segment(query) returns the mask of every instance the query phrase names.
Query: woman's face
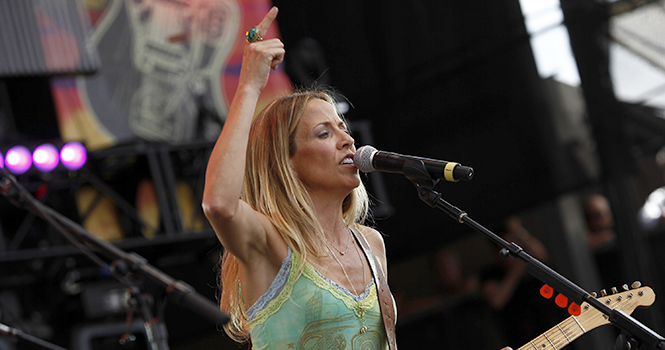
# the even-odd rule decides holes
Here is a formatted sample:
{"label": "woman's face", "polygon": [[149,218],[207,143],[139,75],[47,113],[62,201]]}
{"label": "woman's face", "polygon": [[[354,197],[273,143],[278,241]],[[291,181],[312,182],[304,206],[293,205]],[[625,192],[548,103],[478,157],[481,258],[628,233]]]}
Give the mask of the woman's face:
{"label": "woman's face", "polygon": [[345,123],[337,114],[333,105],[321,99],[313,99],[308,102],[301,120],[295,132],[295,142],[296,150],[291,159],[291,163],[297,175],[311,193],[322,192],[339,192],[343,197],[360,185],[360,179],[358,171],[353,162],[353,156],[355,152],[354,140],[349,134]]}

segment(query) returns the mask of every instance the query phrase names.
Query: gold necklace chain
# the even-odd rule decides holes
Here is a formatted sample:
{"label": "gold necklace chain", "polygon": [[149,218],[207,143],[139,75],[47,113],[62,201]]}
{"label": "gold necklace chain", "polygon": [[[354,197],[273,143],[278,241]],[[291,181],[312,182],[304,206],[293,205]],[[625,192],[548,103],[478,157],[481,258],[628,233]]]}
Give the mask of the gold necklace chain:
{"label": "gold necklace chain", "polygon": [[[336,256],[326,241],[326,246],[335,260],[340,266],[355,295],[355,296],[359,298],[359,295],[343,265],[339,259]],[[356,307],[360,315],[360,320],[362,325],[360,331],[361,333],[365,333],[368,329],[368,328],[365,324],[364,314],[366,310],[362,307],[359,299]],[[365,283],[366,277],[364,265],[362,258],[359,252],[357,246],[356,251],[361,262],[363,273],[363,284]]]}
{"label": "gold necklace chain", "polygon": [[341,255],[345,255],[348,251],[350,247],[350,242],[351,234],[349,230],[349,235],[347,236],[347,240],[346,247],[343,251],[339,249],[333,244],[329,242],[328,241],[326,237],[326,242],[333,246],[340,254]]}

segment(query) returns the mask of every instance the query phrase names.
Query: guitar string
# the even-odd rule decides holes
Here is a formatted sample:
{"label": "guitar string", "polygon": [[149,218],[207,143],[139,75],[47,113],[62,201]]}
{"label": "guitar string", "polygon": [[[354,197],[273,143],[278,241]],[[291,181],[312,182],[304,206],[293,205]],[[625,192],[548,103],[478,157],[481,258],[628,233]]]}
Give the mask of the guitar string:
{"label": "guitar string", "polygon": [[[575,339],[583,334],[584,334],[584,330],[580,328],[579,324],[572,318],[576,316],[572,316],[568,319],[568,323],[565,328],[570,328],[574,331],[567,333],[562,329],[557,333],[558,337],[553,337],[554,341],[558,344],[557,349],[559,349],[571,343],[567,335],[576,337]],[[563,335],[563,338],[560,336]]]}
{"label": "guitar string", "polygon": [[[563,321],[555,326],[551,328],[524,346],[517,350],[524,350],[534,348],[540,349],[534,345],[534,341],[539,344],[548,344],[551,346],[554,344],[555,349],[559,349],[568,344],[567,342],[561,346],[560,341],[562,338],[558,335],[562,333],[557,328],[557,326],[562,325],[567,322],[564,326],[565,328],[569,328],[570,324],[575,324],[573,318],[569,317]],[[549,332],[554,332],[557,336],[547,333]],[[579,326],[575,328],[579,328]]]}
{"label": "guitar string", "polygon": [[[583,332],[579,335],[584,334],[584,333],[577,324],[571,316],[567,318],[559,324],[556,325],[530,342],[530,346],[526,346],[517,350],[528,349],[534,346],[531,343],[538,339],[537,343],[541,344],[545,343],[550,345],[555,344],[554,345],[558,350],[569,343],[562,332],[564,330],[559,330],[557,326],[562,325],[566,328],[571,328],[571,325],[579,331]],[[569,331],[568,335],[576,336],[577,335]],[[562,347],[561,340],[565,340]],[[548,332],[554,333],[554,335],[548,334]]]}
{"label": "guitar string", "polygon": [[[557,349],[559,349],[568,344],[566,341],[562,346],[561,341],[565,339],[561,337],[562,331],[558,329],[558,325],[568,322],[566,329],[571,323],[575,322],[574,321],[571,316],[542,334],[541,336],[537,338],[539,344],[545,343],[550,345]],[[548,332],[552,332],[554,334],[548,334]]]}
{"label": "guitar string", "polygon": [[[560,349],[571,343],[566,337],[562,330],[558,330],[554,335],[548,335],[547,332],[555,330],[558,325],[562,325],[568,320],[568,326],[574,321],[572,317],[580,317],[578,316],[571,316],[555,326],[551,328],[527,344],[526,344],[517,350],[525,350],[533,347],[533,343],[537,338],[539,344],[545,343],[552,347],[553,343],[556,349]],[[604,314],[598,310],[595,310],[599,312],[584,322],[588,323],[592,321],[596,322],[603,317]],[[632,306],[638,302],[637,298],[623,304],[619,310],[622,310],[629,306]],[[588,331],[584,329],[580,329],[582,333],[577,336],[573,341]],[[575,328],[579,329],[579,324],[573,323]],[[577,335],[568,333],[568,335]]]}

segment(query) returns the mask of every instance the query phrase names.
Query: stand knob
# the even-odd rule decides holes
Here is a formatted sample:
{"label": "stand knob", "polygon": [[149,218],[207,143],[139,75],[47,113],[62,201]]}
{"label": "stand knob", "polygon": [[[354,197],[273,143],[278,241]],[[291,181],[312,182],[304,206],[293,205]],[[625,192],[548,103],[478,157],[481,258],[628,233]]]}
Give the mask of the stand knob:
{"label": "stand knob", "polygon": [[622,333],[616,338],[614,349],[617,350],[631,350],[632,345],[626,336]]}

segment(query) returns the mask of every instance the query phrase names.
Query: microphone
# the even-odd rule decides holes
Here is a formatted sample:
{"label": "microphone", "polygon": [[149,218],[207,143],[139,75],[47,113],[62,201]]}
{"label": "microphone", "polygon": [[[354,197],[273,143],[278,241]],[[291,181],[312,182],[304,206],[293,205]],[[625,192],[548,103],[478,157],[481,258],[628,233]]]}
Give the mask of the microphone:
{"label": "microphone", "polygon": [[472,168],[463,166],[458,163],[419,157],[398,154],[390,152],[379,151],[370,145],[359,147],[354,156],[354,161],[356,168],[363,172],[368,173],[377,170],[382,172],[395,173],[404,173],[404,166],[407,160],[414,160],[423,162],[427,171],[432,178],[437,179],[444,179],[449,182],[468,181],[472,179],[474,173]]}

